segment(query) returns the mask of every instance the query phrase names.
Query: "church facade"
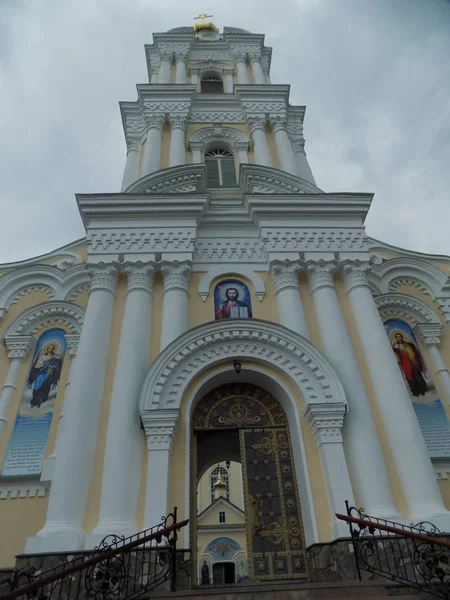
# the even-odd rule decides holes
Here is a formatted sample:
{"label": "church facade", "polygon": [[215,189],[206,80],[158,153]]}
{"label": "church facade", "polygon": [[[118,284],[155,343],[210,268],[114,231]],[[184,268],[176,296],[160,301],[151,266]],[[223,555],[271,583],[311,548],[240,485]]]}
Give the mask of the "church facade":
{"label": "church facade", "polygon": [[[138,100],[120,104],[127,150],[122,189],[112,193],[75,195],[87,237],[43,256],[0,266],[0,527],[0,568],[12,568],[18,555],[68,553],[94,548],[107,534],[130,535],[155,524],[176,505],[180,519],[190,518],[179,544],[191,550],[193,582],[308,578],[307,549],[348,537],[348,526],[334,515],[345,512],[346,501],[372,515],[402,523],[432,522],[442,531],[450,531],[450,258],[406,251],[369,238],[363,225],[374,197],[369,193],[330,193],[319,189],[306,158],[303,131],[305,107],[289,104],[289,85],[273,85],[270,80],[271,48],[265,47],[264,36],[203,21],[195,29],[183,27],[155,35],[145,50],[150,83],[137,85]],[[231,488],[215,496],[217,479]]]}

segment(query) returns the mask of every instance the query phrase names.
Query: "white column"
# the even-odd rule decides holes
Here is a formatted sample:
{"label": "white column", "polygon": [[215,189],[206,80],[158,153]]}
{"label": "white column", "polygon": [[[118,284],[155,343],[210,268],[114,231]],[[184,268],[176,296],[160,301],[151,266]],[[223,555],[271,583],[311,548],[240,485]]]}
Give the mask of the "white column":
{"label": "white column", "polygon": [[115,265],[98,265],[90,267],[91,283],[89,300],[85,315],[69,398],[65,406],[65,417],[66,425],[63,429],[61,442],[58,446],[55,469],[44,528],[34,537],[27,540],[25,553],[33,553],[67,551],[77,550],[83,547],[85,534],[83,527],[84,516],[92,477],[97,442],[98,428],[109,352],[110,338],[117,274]]}
{"label": "white column", "polygon": [[152,84],[156,84],[160,81],[159,80],[160,61],[159,57],[153,57],[151,61],[151,78],[150,83]]}
{"label": "white column", "polygon": [[187,79],[186,69],[187,53],[175,53],[176,69],[176,75],[175,82],[178,84],[187,84]]}
{"label": "white column", "polygon": [[144,176],[157,171],[160,170],[161,156],[162,132],[165,120],[164,115],[156,115],[145,120],[148,128],[142,167],[142,176]]}
{"label": "white column", "polygon": [[348,526],[344,521],[340,521],[335,517],[336,513],[345,511],[345,502],[347,501],[354,506],[354,499],[344,452],[341,431],[346,410],[345,403],[331,403],[321,404],[307,404],[304,415],[307,422],[311,427],[319,450],[330,510],[332,538],[348,537]]}
{"label": "white column", "polygon": [[266,80],[261,64],[261,56],[256,54],[250,54],[249,59],[251,66],[253,75],[254,83],[260,85],[266,84]]}
{"label": "white column", "polygon": [[2,391],[0,398],[0,439],[8,421],[8,417],[14,395],[16,391],[19,373],[22,361],[27,355],[34,345],[35,339],[30,335],[11,335],[5,337],[4,341],[10,360],[11,360],[8,372]]}
{"label": "white column", "polygon": [[435,475],[412,403],[369,287],[367,276],[368,265],[355,262],[344,263],[343,272],[346,289],[352,309],[365,360],[372,382],[372,386],[398,475],[409,506],[409,518],[412,523],[428,520],[444,531],[450,531],[450,513],[445,508]]}
{"label": "white column", "polygon": [[344,448],[358,499],[359,505],[363,507],[367,513],[382,518],[397,521],[401,518],[395,507],[386,470],[383,456],[369,402],[357,361],[335,290],[333,273],[335,269],[334,261],[326,262],[317,262],[311,261],[308,265],[309,281],[321,337],[323,352],[337,372],[345,391],[349,410],[344,422],[343,435]]}
{"label": "white column", "polygon": [[235,56],[236,68],[237,74],[238,84],[249,84],[249,79],[247,69],[246,59],[247,57],[245,53],[236,53]]}
{"label": "white column", "polygon": [[272,261],[270,272],[277,300],[277,304],[280,324],[298,333],[309,340],[309,336],[306,319],[303,308],[299,287],[299,273],[301,269],[300,265],[296,262],[286,261]]}
{"label": "white column", "polygon": [[140,146],[136,143],[131,143],[128,147],[124,172],[121,189],[122,192],[127,189],[130,185],[136,181],[138,177],[139,155]]}
{"label": "white column", "polygon": [[144,530],[160,523],[162,517],[170,512],[168,505],[170,462],[172,446],[179,414],[178,409],[168,410],[148,411],[141,413],[142,422],[147,436],[148,460],[144,519]]}
{"label": "white column", "polygon": [[248,143],[246,142],[236,142],[234,145],[235,150],[238,152],[239,160],[240,164],[247,164],[248,162]]}
{"label": "white column", "polygon": [[169,159],[169,167],[180,165],[184,165],[186,161],[186,152],[185,133],[188,121],[185,117],[177,116],[168,118],[171,128],[170,150]]}
{"label": "white column", "polygon": [[286,122],[283,118],[277,117],[272,117],[269,121],[271,126],[277,150],[277,153],[281,169],[294,175],[299,175],[299,169],[295,155],[293,150],[291,141],[286,130]]}
{"label": "white column", "polygon": [[189,300],[188,289],[188,284],[191,272],[190,264],[187,263],[179,264],[174,261],[172,264],[168,263],[162,266],[161,270],[164,279],[162,317],[160,350],[161,351],[170,343],[185,332],[188,328],[188,304]]}
{"label": "white column", "polygon": [[265,76],[265,83],[267,84],[271,84],[271,81],[270,76],[271,75],[267,74]]}
{"label": "white column", "polygon": [[193,162],[194,164],[198,164],[202,162],[202,152],[204,149],[204,143],[202,142],[191,142],[190,144],[190,148],[192,152],[193,158]]}
{"label": "white column", "polygon": [[64,407],[68,401],[70,387],[71,381],[73,377],[76,358],[80,337],[80,334],[66,334],[67,350],[71,360],[69,374],[65,386],[63,402],[58,420],[58,430],[53,452],[45,461],[42,468],[41,481],[52,481],[54,474],[54,468],[56,456],[58,449],[58,445],[61,444],[64,416]]}
{"label": "white column", "polygon": [[262,117],[250,117],[248,120],[248,124],[251,132],[254,148],[254,159],[256,164],[272,167],[273,165],[269,147],[266,135],[266,120]]}
{"label": "white column", "polygon": [[448,401],[450,401],[450,377],[449,370],[445,363],[439,350],[440,338],[442,331],[442,325],[438,324],[431,324],[425,323],[416,325],[415,331],[427,347],[430,360],[432,366],[439,378],[442,385],[446,392]]}
{"label": "white column", "polygon": [[160,55],[160,65],[158,81],[159,84],[167,84],[171,82],[171,69],[173,54],[172,52],[162,52]]}
{"label": "white column", "polygon": [[224,69],[225,87],[225,92],[228,93],[233,93],[233,88],[234,84],[233,79],[233,69]]}
{"label": "white column", "polygon": [[110,405],[107,435],[105,449],[99,520],[91,535],[87,539],[86,548],[91,548],[98,544],[105,535],[114,534],[128,536],[137,532],[137,511],[143,456],[142,438],[143,433],[140,427],[138,402],[140,389],[150,363],[151,294],[154,269],[152,265],[136,265],[126,264],[124,270],[128,276],[128,286]]}
{"label": "white column", "polygon": [[303,179],[315,185],[315,180],[308,162],[304,148],[305,146],[305,141],[303,137],[293,141],[292,144],[298,166],[298,175]]}
{"label": "white column", "polygon": [[195,69],[191,68],[190,70],[191,80],[191,84],[196,85],[198,86],[199,74],[199,69]]}

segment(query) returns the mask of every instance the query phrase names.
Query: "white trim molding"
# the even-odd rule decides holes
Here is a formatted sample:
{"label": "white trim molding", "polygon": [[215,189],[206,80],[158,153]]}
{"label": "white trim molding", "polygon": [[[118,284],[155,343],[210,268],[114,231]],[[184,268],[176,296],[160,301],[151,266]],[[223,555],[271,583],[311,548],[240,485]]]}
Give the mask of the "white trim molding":
{"label": "white trim molding", "polygon": [[240,276],[253,284],[255,294],[259,301],[263,300],[265,293],[265,287],[264,282],[261,277],[250,268],[243,265],[234,264],[225,266],[217,265],[208,270],[201,279],[199,283],[198,292],[203,302],[205,302],[209,295],[211,284],[220,278],[225,277]]}
{"label": "white trim molding", "polygon": [[36,333],[44,327],[56,327],[65,326],[70,334],[81,333],[85,313],[84,309],[77,305],[61,301],[52,301],[46,303],[40,304],[25,311],[14,320],[5,333],[4,337],[18,335],[32,335]]}
{"label": "white trim molding", "polygon": [[196,375],[213,364],[231,357],[267,363],[280,370],[300,389],[306,405],[318,403],[332,403],[347,404],[343,387],[336,373],[330,364],[310,342],[301,336],[275,323],[254,319],[236,321],[231,319],[224,322],[212,322],[192,329],[168,345],[151,366],[143,385],[140,400],[141,415],[149,411],[164,409],[179,409],[186,388]]}
{"label": "white trim molding", "polygon": [[400,257],[402,258],[388,259],[384,260],[380,265],[374,264],[369,275],[369,279],[378,290],[383,294],[394,292],[398,285],[407,284],[420,289],[434,298],[439,295],[447,280],[447,276],[431,264],[415,258],[407,257]]}
{"label": "white trim molding", "polygon": [[441,321],[437,314],[427,305],[422,301],[417,298],[404,294],[388,293],[373,298],[381,316],[385,319],[394,317],[407,319],[413,327],[420,323],[434,324],[441,325]]}
{"label": "white trim molding", "polygon": [[40,291],[45,292],[50,300],[63,301],[73,298],[77,292],[89,285],[90,278],[84,264],[78,264],[65,271],[53,265],[31,265],[13,271],[0,278],[0,314],[7,312],[11,305],[17,303],[24,294]]}
{"label": "white trim molding", "polygon": [[48,486],[41,482],[28,482],[25,481],[20,483],[4,482],[0,483],[0,500],[9,499],[15,499],[39,497],[45,497],[49,490]]}
{"label": "white trim molding", "polygon": [[203,151],[209,146],[211,142],[224,142],[230,144],[235,151],[239,152],[239,150],[249,150],[250,141],[248,137],[241,131],[230,127],[214,126],[212,127],[205,127],[193,133],[189,140],[189,145],[191,149]]}

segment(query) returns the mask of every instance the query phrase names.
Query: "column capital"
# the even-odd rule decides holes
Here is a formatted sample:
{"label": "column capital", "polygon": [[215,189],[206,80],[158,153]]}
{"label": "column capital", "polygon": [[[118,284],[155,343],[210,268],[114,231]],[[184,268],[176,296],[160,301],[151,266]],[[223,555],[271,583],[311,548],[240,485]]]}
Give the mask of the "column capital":
{"label": "column capital", "polygon": [[179,419],[179,409],[165,409],[167,410],[150,411],[146,411],[141,414],[141,422],[144,428],[147,438],[147,446],[149,451],[156,450],[163,450],[171,452],[173,443]]}
{"label": "column capital", "polygon": [[304,414],[306,421],[310,425],[319,448],[322,444],[331,443],[342,443],[342,436],[341,432],[347,408],[344,403],[317,403],[313,404],[308,404]]}
{"label": "column capital", "polygon": [[169,117],[169,121],[171,130],[172,131],[177,128],[183,129],[183,131],[186,131],[188,123],[188,118],[185,116],[171,116],[173,117]]}
{"label": "column capital", "polygon": [[282,261],[277,260],[270,263],[270,273],[276,294],[285,289],[292,288],[299,290],[299,280],[298,282],[299,272],[303,269],[298,261],[288,261],[290,260]]}
{"label": "column capital", "polygon": [[77,352],[80,338],[80,333],[75,333],[77,334],[66,334],[66,339],[68,351],[70,356],[73,358],[75,357]]}
{"label": "column capital", "polygon": [[292,145],[294,152],[304,152],[305,144],[305,140],[302,136],[302,138],[295,140],[292,141]]}
{"label": "column capital", "polygon": [[334,274],[337,269],[337,261],[332,260],[330,261],[319,260],[317,261],[308,261],[306,267],[310,285],[310,290],[312,294],[321,289],[327,287],[334,288]]}
{"label": "column capital", "polygon": [[250,130],[251,135],[254,131],[258,129],[265,131],[265,127],[267,123],[266,118],[263,116],[250,116],[247,121],[248,121],[248,125]]}
{"label": "column capital", "polygon": [[162,49],[159,53],[160,61],[165,61],[171,64],[172,63],[173,55],[173,51],[169,50]]}
{"label": "column capital", "polygon": [[124,271],[127,275],[127,294],[133,291],[143,291],[152,294],[152,284],[155,271],[155,267],[153,263],[144,264],[142,263],[126,263],[124,266]]}
{"label": "column capital", "polygon": [[134,141],[129,141],[127,144],[127,151],[126,155],[129,156],[127,155],[131,152],[138,152],[140,147],[140,145],[138,141],[136,141],[132,140]]}
{"label": "column capital", "polygon": [[116,286],[118,277],[118,273],[116,265],[112,263],[108,264],[102,263],[97,264],[88,264],[87,267],[88,272],[91,277],[90,293],[100,290],[107,291],[113,294],[115,293]]}
{"label": "column capital", "polygon": [[184,50],[183,51],[179,50],[180,51],[175,51],[175,60],[177,63],[184,62],[182,63],[187,63],[188,57],[188,52]]}
{"label": "column capital", "polygon": [[287,122],[285,118],[281,116],[270,116],[269,119],[269,123],[272,129],[273,133],[275,133],[280,130],[286,130],[287,126]]}
{"label": "column capital", "polygon": [[243,62],[245,63],[247,58],[247,54],[246,52],[238,51],[234,51],[233,54],[233,56],[236,62]]}
{"label": "column capital", "polygon": [[35,341],[34,337],[31,335],[10,335],[4,337],[3,341],[8,353],[8,357],[11,359],[18,358],[24,358],[33,347],[34,347]]}
{"label": "column capital", "polygon": [[421,340],[426,346],[433,345],[439,346],[440,342],[440,338],[442,331],[442,325],[438,323],[436,324],[424,323],[420,323],[415,326],[414,331],[419,336]]}
{"label": "column capital", "polygon": [[253,52],[251,53],[249,53],[248,56],[250,64],[252,64],[255,62],[261,63],[261,56],[259,53]]}
{"label": "column capital", "polygon": [[346,294],[359,287],[364,287],[369,288],[369,284],[367,274],[371,267],[370,262],[363,262],[359,260],[352,261],[345,261],[341,264],[342,268],[341,270],[344,281]]}
{"label": "column capital", "polygon": [[164,279],[163,294],[170,290],[177,289],[188,292],[188,284],[191,273],[191,264],[187,262],[181,263],[174,261],[171,263],[162,264],[161,271]]}
{"label": "column capital", "polygon": [[165,122],[165,116],[163,115],[155,115],[147,116],[146,114],[145,121],[148,129],[154,128],[159,130],[161,133]]}

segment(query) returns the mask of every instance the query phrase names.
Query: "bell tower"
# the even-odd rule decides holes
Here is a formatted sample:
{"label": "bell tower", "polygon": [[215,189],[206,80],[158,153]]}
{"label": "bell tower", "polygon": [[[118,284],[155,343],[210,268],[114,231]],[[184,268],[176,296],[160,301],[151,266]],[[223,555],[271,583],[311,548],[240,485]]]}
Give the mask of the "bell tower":
{"label": "bell tower", "polygon": [[[236,187],[241,178],[242,165],[253,164],[283,171],[316,187],[306,156],[303,132],[305,106],[291,106],[289,102],[289,85],[271,85],[270,70],[272,49],[264,45],[264,35],[250,33],[242,29],[224,26],[222,34],[205,13],[196,18],[194,27],[181,27],[153,35],[153,44],[145,47],[150,84],[137,85],[138,99],[134,102],[121,102],[121,110],[127,149],[127,156],[122,185],[122,192],[134,192],[145,180],[149,185],[162,179],[170,179],[170,168],[191,165],[206,165],[206,187],[211,188]],[[188,179],[197,179],[199,171],[195,168],[182,171]]]}

